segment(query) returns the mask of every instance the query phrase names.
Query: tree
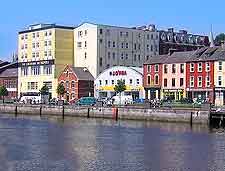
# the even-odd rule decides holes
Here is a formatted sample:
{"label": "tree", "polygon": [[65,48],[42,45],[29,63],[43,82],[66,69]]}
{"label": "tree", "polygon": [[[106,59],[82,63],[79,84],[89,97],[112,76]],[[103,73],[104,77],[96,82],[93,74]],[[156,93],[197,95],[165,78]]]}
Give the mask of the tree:
{"label": "tree", "polygon": [[61,82],[59,85],[58,83],[57,89],[57,93],[60,97],[60,100],[61,98],[65,93],[65,91],[66,93],[65,88]]}
{"label": "tree", "polygon": [[217,45],[221,45],[221,43],[225,42],[225,34],[223,33],[221,33],[217,35],[215,39],[216,46]]}
{"label": "tree", "polygon": [[46,84],[41,88],[40,92],[42,96],[43,95],[48,95],[49,93],[49,89]]}
{"label": "tree", "polygon": [[118,80],[117,85],[115,85],[114,89],[116,93],[119,93],[120,99],[120,105],[121,103],[121,93],[126,90],[126,88],[125,81],[121,80]]}
{"label": "tree", "polygon": [[3,101],[4,104],[4,97],[7,96],[8,96],[8,91],[6,87],[4,86],[0,86],[0,96],[2,97]]}
{"label": "tree", "polygon": [[46,84],[41,88],[40,92],[41,96],[41,103],[46,104],[49,102],[49,89],[47,85]]}

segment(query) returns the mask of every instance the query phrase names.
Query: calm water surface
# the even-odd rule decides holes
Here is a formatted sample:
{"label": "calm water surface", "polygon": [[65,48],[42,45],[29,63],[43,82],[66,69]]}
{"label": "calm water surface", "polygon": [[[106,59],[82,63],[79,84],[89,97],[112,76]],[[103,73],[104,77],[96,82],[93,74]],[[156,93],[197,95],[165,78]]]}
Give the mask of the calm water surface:
{"label": "calm water surface", "polygon": [[193,126],[191,129],[189,125],[180,124],[124,121],[115,122],[110,120],[103,120],[68,118],[63,122],[60,118],[52,118],[28,117],[22,116],[15,118],[9,115],[0,115],[0,171],[97,171],[178,171],[221,171],[225,170],[225,135],[223,132],[209,131],[208,127],[200,126]]}

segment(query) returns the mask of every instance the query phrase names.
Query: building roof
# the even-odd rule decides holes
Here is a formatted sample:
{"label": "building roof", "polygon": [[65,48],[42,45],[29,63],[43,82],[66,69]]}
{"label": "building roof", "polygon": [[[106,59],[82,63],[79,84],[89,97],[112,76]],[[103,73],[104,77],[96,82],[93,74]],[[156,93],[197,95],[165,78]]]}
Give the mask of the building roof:
{"label": "building roof", "polygon": [[150,57],[151,58],[144,63],[145,64],[159,64],[163,63],[167,60],[168,56],[169,55],[158,55],[154,56]]}
{"label": "building roof", "polygon": [[168,64],[175,63],[184,63],[188,61],[190,57],[195,51],[187,51],[183,52],[175,52],[171,55],[169,56],[168,54],[168,58],[163,62]]}
{"label": "building roof", "polygon": [[74,72],[79,80],[89,80],[94,81],[94,77],[92,75],[86,67],[71,67],[71,68]]}
{"label": "building roof", "polygon": [[190,62],[201,61],[206,61],[215,60],[213,56],[213,59],[212,56],[218,49],[218,47],[204,47],[206,48],[202,48],[195,51],[190,57],[188,61]]}
{"label": "building roof", "polygon": [[53,24],[34,24],[36,25],[31,25],[26,29],[22,31],[19,32],[19,34],[22,34],[31,32],[44,30],[56,28],[57,29],[63,29],[74,30],[75,28],[76,27],[66,26],[59,25]]}
{"label": "building roof", "polygon": [[18,69],[16,68],[9,68],[0,73],[0,77],[18,77]]}

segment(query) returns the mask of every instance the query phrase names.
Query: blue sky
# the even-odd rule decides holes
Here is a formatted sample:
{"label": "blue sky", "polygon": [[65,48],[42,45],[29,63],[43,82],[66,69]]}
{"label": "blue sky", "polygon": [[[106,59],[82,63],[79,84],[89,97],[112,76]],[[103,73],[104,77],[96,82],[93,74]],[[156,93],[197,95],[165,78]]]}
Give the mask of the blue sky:
{"label": "blue sky", "polygon": [[38,0],[34,1],[26,0],[7,0],[1,2],[0,11],[0,58],[9,59],[9,57],[12,52],[17,50],[17,32],[21,30],[25,27],[30,24],[43,22],[54,23],[65,25],[77,25],[84,21],[94,22],[101,24],[109,24],[123,26],[133,26],[149,24],[153,23],[157,25],[158,28],[166,29],[168,27],[173,27],[177,29],[186,29],[193,33],[205,34],[208,35],[210,30],[210,25],[213,24],[213,29],[214,33],[225,32],[225,14],[224,10],[225,2],[224,0],[214,0],[213,2],[209,0],[140,0],[136,1],[132,0],[61,0],[63,1],[55,0]]}

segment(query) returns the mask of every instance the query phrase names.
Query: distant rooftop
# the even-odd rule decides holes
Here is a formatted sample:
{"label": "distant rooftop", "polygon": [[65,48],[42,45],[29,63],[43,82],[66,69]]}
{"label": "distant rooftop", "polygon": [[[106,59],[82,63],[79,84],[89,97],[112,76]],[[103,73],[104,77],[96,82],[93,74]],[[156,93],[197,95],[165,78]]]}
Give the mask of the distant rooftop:
{"label": "distant rooftop", "polygon": [[50,29],[54,28],[65,29],[73,30],[75,27],[68,26],[64,26],[55,24],[41,23],[37,24],[34,24],[30,25],[22,31],[19,32],[19,34],[27,33],[30,32],[43,30]]}

